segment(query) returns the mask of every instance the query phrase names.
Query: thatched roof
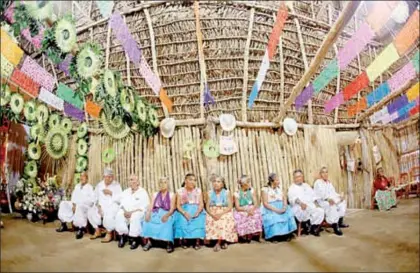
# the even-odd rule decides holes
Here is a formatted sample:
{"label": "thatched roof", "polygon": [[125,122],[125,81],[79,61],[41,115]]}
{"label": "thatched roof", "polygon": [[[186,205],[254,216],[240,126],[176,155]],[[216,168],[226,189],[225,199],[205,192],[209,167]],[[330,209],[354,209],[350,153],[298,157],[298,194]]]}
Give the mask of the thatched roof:
{"label": "thatched roof", "polygon": [[[170,115],[178,120],[196,119],[209,116],[218,116],[222,113],[233,113],[237,120],[244,120],[241,111],[245,106],[261,64],[280,1],[199,1],[200,26],[203,37],[203,51],[206,69],[204,73],[200,67],[196,30],[196,21],[192,1],[116,1],[114,10],[118,10],[123,14],[132,34],[141,45],[143,54],[151,67],[157,72],[169,96],[174,102],[174,111]],[[340,11],[322,1],[293,1],[294,11],[290,12],[281,37],[281,43],[272,62],[253,109],[246,109],[246,120],[251,122],[270,121],[276,117],[280,108],[290,95],[292,89],[305,72],[305,56],[309,65],[328,31],[339,15]],[[123,48],[108,29],[108,21],[101,16],[95,1],[72,1],[72,12],[77,21],[80,43],[91,40],[100,43],[105,52],[109,67],[122,73],[124,82],[133,85],[140,94],[159,108],[159,114],[162,118],[164,114],[159,99],[151,90],[132,63],[128,66]],[[298,111],[292,106],[286,114],[293,117],[300,123],[308,123],[308,107],[312,108],[313,124],[355,123],[355,117],[349,118],[346,109],[347,105],[354,103],[356,99],[352,99],[339,107],[337,119],[334,123],[334,111],[329,115],[324,114],[324,102],[353,80],[383,49],[382,44],[375,41],[360,54],[359,60],[354,60],[346,70],[341,71],[339,84],[335,79],[321,92],[313,98],[311,104]],[[363,21],[368,11],[366,5],[362,4],[357,13],[347,25],[336,42],[337,49],[341,48]],[[216,101],[215,105],[201,109],[200,72],[206,74],[210,90]],[[369,92],[386,80],[407,61],[401,58],[384,74],[371,85]],[[311,80],[314,79],[325,65],[336,56],[333,46],[325,58],[321,67]],[[61,72],[55,71],[59,80],[71,85],[72,81]],[[45,63],[48,69],[52,70],[46,58],[34,53],[39,59],[41,64]],[[303,52],[299,40],[299,31],[303,41]],[[406,56],[410,58],[417,46]],[[25,48],[29,52],[33,52],[31,48]],[[245,88],[247,93],[243,94]]]}

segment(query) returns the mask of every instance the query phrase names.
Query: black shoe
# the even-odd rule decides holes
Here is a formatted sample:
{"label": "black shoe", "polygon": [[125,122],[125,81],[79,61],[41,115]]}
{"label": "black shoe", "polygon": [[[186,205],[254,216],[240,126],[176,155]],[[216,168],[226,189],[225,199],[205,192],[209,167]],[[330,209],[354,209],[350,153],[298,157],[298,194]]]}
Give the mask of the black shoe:
{"label": "black shoe", "polygon": [[304,230],[305,234],[310,234],[311,230],[311,227],[310,220],[309,220],[305,222],[305,226]]}
{"label": "black shoe", "polygon": [[166,249],[167,253],[172,253],[174,251],[174,247],[173,247],[172,243],[169,243]]}
{"label": "black shoe", "polygon": [[127,240],[126,235],[120,235],[120,239],[118,243],[118,247],[120,248],[123,248],[125,245]]}
{"label": "black shoe", "polygon": [[76,234],[76,239],[80,239],[83,238],[84,233],[82,228],[78,228]]}
{"label": "black shoe", "polygon": [[344,219],[342,216],[340,219],[339,217],[339,220],[338,224],[340,228],[348,228],[349,226],[350,225],[344,224]]}
{"label": "black shoe", "polygon": [[132,250],[137,249],[139,245],[139,241],[138,238],[133,238],[130,244],[130,249]]}
{"label": "black shoe", "polygon": [[320,236],[319,227],[319,225],[313,225],[312,224],[310,233],[315,236],[318,237]]}
{"label": "black shoe", "polygon": [[68,227],[67,227],[66,223],[61,222],[61,226],[57,229],[56,228],[56,232],[61,232],[59,233],[63,232],[68,231]]}
{"label": "black shoe", "polygon": [[151,249],[152,245],[150,241],[143,247],[144,252],[145,251],[149,251]]}
{"label": "black shoe", "polygon": [[343,234],[343,233],[340,228],[338,224],[336,223],[334,224],[332,224],[333,230],[334,228],[334,233],[339,236],[342,236]]}

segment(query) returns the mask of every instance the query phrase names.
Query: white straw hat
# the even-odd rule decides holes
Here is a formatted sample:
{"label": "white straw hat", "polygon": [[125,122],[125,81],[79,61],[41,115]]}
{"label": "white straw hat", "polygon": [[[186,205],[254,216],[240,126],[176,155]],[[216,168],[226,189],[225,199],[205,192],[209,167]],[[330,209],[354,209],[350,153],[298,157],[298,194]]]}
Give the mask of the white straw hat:
{"label": "white straw hat", "polygon": [[294,136],[292,135],[296,134],[298,128],[297,124],[295,120],[291,118],[285,118],[283,122],[283,128],[286,134],[290,136]]}
{"label": "white straw hat", "polygon": [[171,118],[166,118],[162,120],[160,124],[160,131],[163,137],[164,136],[165,138],[169,138],[173,136],[175,128],[175,119]]}
{"label": "white straw hat", "polygon": [[233,130],[236,126],[236,121],[235,117],[231,114],[221,114],[220,117],[220,124],[223,130],[228,132]]}

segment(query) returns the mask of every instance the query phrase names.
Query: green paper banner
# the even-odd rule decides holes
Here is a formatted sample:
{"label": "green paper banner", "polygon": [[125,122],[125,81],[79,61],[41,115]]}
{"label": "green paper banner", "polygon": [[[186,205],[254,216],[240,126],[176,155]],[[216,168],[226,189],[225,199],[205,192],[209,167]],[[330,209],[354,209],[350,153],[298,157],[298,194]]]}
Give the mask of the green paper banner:
{"label": "green paper banner", "polygon": [[79,97],[71,88],[64,84],[60,83],[59,83],[57,91],[57,96],[67,102],[76,107],[82,110],[84,109],[84,104],[82,100]]}
{"label": "green paper banner", "polygon": [[420,51],[417,51],[417,52],[414,57],[413,56],[412,62],[417,73],[420,73]]}
{"label": "green paper banner", "polygon": [[314,95],[318,93],[329,84],[329,82],[336,78],[339,72],[339,68],[338,66],[337,59],[334,59],[329,63],[313,82],[314,91]]}

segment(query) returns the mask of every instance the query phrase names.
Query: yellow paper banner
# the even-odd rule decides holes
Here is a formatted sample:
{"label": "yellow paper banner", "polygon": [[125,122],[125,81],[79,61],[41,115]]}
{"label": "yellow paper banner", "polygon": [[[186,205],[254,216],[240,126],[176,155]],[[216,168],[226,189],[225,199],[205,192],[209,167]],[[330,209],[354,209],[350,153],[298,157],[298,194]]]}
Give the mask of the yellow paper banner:
{"label": "yellow paper banner", "polygon": [[1,64],[1,75],[7,78],[9,78],[12,74],[14,68],[13,64],[8,61],[7,58],[4,57],[2,53],[1,55],[1,60],[0,58]]}
{"label": "yellow paper banner", "polygon": [[417,84],[413,86],[408,90],[406,94],[408,101],[412,101],[416,99],[419,95],[420,91],[420,86],[418,81]]}
{"label": "yellow paper banner", "polygon": [[1,53],[5,58],[9,60],[9,62],[16,66],[18,65],[20,61],[23,56],[23,52],[21,48],[13,41],[7,32],[2,29],[1,30],[0,38],[1,48]]}
{"label": "yellow paper banner", "polygon": [[368,67],[366,70],[367,75],[371,83],[372,82],[376,79],[376,78],[390,67],[393,63],[399,59],[399,56],[397,50],[392,42],[375,58],[375,59]]}

